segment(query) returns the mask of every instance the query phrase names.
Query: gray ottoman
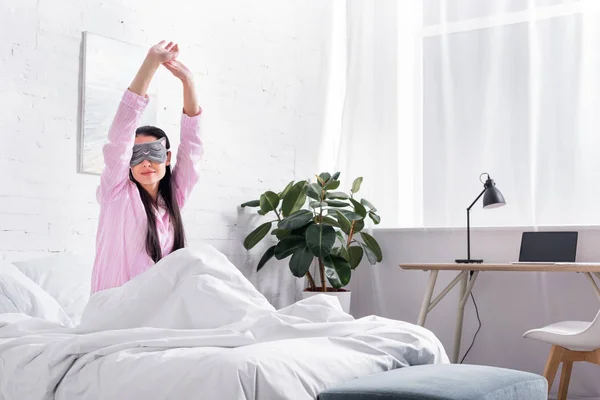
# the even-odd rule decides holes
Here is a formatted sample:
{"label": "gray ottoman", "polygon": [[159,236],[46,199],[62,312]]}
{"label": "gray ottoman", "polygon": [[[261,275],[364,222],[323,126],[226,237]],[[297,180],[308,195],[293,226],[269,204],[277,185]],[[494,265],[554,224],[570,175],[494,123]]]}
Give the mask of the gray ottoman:
{"label": "gray ottoman", "polygon": [[546,400],[548,391],[546,378],[535,374],[513,370],[486,366],[451,364],[435,364],[431,365],[415,366],[397,369],[353,380],[336,387],[326,390],[317,396],[319,400],[369,400],[373,399],[418,400]]}

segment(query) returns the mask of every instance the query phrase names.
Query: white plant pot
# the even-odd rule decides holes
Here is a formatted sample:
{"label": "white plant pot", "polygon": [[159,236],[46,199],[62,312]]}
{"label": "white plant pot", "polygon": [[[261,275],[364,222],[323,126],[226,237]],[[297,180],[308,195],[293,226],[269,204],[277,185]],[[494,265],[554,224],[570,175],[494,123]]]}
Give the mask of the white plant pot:
{"label": "white plant pot", "polygon": [[334,292],[324,292],[308,291],[304,290],[302,293],[302,300],[316,295],[323,294],[329,295],[337,297],[341,305],[342,309],[345,313],[350,313],[350,309],[351,293],[350,291]]}

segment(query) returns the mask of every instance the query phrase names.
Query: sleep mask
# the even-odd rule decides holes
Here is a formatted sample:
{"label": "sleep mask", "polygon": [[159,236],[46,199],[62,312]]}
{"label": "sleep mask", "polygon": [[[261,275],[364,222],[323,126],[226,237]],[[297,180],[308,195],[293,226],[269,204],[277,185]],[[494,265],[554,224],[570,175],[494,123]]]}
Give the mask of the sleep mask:
{"label": "sleep mask", "polygon": [[132,157],[130,161],[130,167],[140,164],[142,161],[147,160],[154,162],[160,163],[164,163],[167,159],[167,153],[168,151],[165,146],[166,139],[162,139],[150,142],[135,144],[134,143]]}

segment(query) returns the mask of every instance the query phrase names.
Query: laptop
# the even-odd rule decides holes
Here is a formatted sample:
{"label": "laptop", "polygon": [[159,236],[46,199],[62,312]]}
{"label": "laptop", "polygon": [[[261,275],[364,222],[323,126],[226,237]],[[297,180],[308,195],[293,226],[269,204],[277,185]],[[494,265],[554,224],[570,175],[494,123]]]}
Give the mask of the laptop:
{"label": "laptop", "polygon": [[578,232],[570,231],[558,231],[556,232],[523,232],[522,237],[519,257],[519,261],[510,264],[547,264],[574,263],[576,259]]}

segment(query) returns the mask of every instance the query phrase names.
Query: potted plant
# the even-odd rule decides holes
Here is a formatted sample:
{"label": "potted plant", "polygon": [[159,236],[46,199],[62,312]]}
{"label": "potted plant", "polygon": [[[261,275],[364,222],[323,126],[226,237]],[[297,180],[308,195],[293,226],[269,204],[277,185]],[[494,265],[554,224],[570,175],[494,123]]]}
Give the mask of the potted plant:
{"label": "potted plant", "polygon": [[[372,236],[363,231],[367,216],[376,224],[380,224],[380,218],[375,207],[365,199],[358,200],[354,195],[359,191],[362,181],[362,177],[355,179],[349,194],[339,191],[333,191],[340,186],[339,172],[332,175],[326,172],[316,176],[317,181],[313,183],[305,181],[291,182],[279,193],[268,191],[262,194],[259,199],[243,203],[240,207],[258,207],[258,214],[265,216],[272,212],[275,218],[263,223],[251,232],[244,240],[244,247],[249,251],[270,233],[276,237],[276,243],[267,249],[257,265],[257,271],[261,270],[268,261],[273,258],[280,260],[290,257],[289,267],[293,275],[299,278],[307,277],[308,286],[303,293],[304,298],[315,294],[324,293],[337,295],[345,311],[349,312],[350,292],[344,288],[350,281],[352,271],[358,266],[365,255],[369,263],[373,265],[383,260],[380,246]],[[318,284],[309,270],[314,261],[317,265],[319,280]]]}

